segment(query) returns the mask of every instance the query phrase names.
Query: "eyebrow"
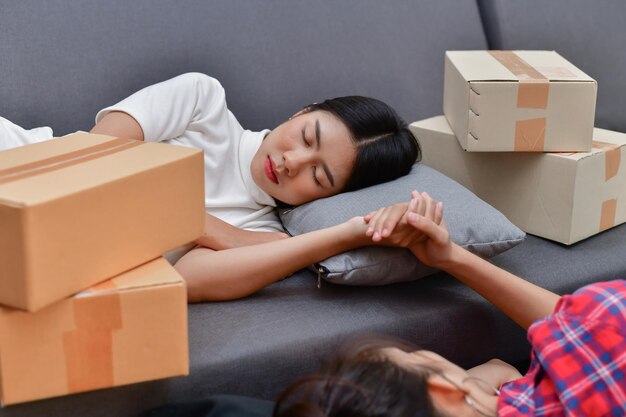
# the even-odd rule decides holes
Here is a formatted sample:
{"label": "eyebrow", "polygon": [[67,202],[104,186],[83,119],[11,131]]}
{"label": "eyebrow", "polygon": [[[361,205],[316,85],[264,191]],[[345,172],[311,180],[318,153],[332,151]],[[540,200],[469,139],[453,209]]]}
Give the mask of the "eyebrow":
{"label": "eyebrow", "polygon": [[[321,131],[320,126],[319,119],[316,119],[315,126],[315,132],[317,148],[319,150],[321,146]],[[325,172],[328,178],[332,188],[335,184],[333,175],[329,168],[327,164],[323,162],[322,165],[323,169]]]}

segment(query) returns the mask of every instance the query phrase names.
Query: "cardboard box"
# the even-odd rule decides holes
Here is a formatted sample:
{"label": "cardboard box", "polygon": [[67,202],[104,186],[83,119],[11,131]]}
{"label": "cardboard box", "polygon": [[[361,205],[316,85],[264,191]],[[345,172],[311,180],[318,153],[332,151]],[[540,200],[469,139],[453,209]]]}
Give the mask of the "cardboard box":
{"label": "cardboard box", "polygon": [[506,151],[529,152],[560,151],[590,151],[592,130],[594,123],[597,85],[593,79],[553,51],[448,51],[445,58],[444,113],[463,148],[468,151]]}
{"label": "cardboard box", "polygon": [[0,152],[0,304],[34,311],[159,256],[167,251],[198,238],[204,232],[204,181],[203,154],[200,150],[165,144],[144,142],[83,133],[78,133],[48,141]]}
{"label": "cardboard box", "polygon": [[447,175],[471,190],[478,196],[499,210],[521,229],[529,233],[566,244],[572,244],[616,225],[626,222],[626,134],[596,128],[593,133],[594,147],[590,153],[471,153],[463,151],[444,117],[440,116],[410,124],[410,128],[422,147],[423,163]]}
{"label": "cardboard box", "polygon": [[33,313],[10,308],[0,308],[0,400],[5,405],[168,377],[188,374],[187,300],[185,282],[164,258],[159,258],[83,292]]}

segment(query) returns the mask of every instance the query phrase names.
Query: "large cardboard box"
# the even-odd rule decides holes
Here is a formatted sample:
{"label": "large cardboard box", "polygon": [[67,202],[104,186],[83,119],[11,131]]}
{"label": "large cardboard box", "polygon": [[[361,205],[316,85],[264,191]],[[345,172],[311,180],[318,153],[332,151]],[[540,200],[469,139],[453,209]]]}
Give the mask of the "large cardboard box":
{"label": "large cardboard box", "polygon": [[529,233],[566,244],[574,243],[626,221],[626,138],[626,134],[596,128],[593,132],[593,150],[587,153],[472,153],[463,151],[444,117],[440,116],[412,123],[410,128],[422,147],[423,162],[457,181],[499,210],[521,229]]}
{"label": "large cardboard box", "polygon": [[11,404],[155,379],[188,374],[187,300],[185,283],[169,263],[161,257],[69,298],[53,304],[34,313],[8,308],[0,308],[0,398],[4,406]]}
{"label": "large cardboard box", "polygon": [[32,145],[0,152],[0,304],[34,311],[159,256],[165,252],[200,237],[204,226],[204,175],[202,151],[173,145],[143,142],[84,133],[78,133]]}
{"label": "large cardboard box", "polygon": [[597,85],[595,81],[554,51],[448,51],[445,58],[444,113],[464,150],[471,151],[519,151],[523,152],[566,151],[590,151],[592,130],[594,123]]}

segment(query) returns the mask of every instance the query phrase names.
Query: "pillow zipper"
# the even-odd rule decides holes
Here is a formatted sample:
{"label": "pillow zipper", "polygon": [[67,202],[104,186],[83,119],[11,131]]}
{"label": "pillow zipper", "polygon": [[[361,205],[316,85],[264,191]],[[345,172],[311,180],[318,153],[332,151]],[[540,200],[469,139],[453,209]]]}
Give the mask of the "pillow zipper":
{"label": "pillow zipper", "polygon": [[317,288],[321,290],[321,286],[322,278],[323,276],[327,275],[328,271],[327,268],[323,267],[321,264],[317,263],[313,264],[313,265],[317,272]]}

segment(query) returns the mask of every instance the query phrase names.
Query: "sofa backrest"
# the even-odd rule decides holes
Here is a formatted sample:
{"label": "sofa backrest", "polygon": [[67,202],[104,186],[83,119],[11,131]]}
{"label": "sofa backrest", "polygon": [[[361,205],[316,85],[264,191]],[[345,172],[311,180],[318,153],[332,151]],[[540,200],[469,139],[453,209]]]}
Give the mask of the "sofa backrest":
{"label": "sofa backrest", "polygon": [[603,128],[626,132],[626,28],[624,24],[626,17],[626,2],[622,0],[601,0],[597,1],[579,0],[477,0],[484,20],[490,49],[540,49],[555,50],[598,81],[598,90],[595,126]]}
{"label": "sofa backrest", "polygon": [[21,0],[3,2],[0,15],[0,115],[25,127],[50,125],[57,135],[91,128],[96,111],[147,85],[190,71],[204,72],[218,78],[225,87],[230,108],[244,127],[252,129],[271,128],[306,104],[335,96],[356,94],[373,96],[388,102],[409,122],[442,113],[444,50],[449,49],[484,49],[487,45],[476,5],[473,1],[443,0],[432,1],[414,0],[319,0],[190,0],[182,2],[173,0],[84,0],[79,2],[62,0]]}

